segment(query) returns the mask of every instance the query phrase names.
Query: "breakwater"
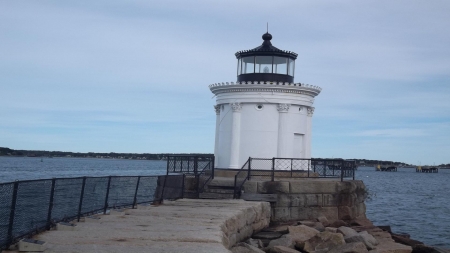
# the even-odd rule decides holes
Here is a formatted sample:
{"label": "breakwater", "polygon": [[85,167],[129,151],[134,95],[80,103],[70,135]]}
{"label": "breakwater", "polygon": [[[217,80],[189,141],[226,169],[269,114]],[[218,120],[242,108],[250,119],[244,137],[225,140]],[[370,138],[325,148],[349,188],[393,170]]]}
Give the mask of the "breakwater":
{"label": "breakwater", "polygon": [[[356,179],[363,181],[370,195],[366,203],[366,216],[377,225],[390,225],[395,233],[411,233],[411,237],[422,241],[428,245],[450,248],[450,217],[446,214],[450,208],[450,202],[447,194],[450,190],[450,185],[446,182],[450,181],[450,170],[440,169],[438,173],[423,174],[415,172],[414,168],[399,168],[397,173],[384,173],[376,172],[374,167],[359,167],[356,173]],[[134,175],[165,174],[166,161],[123,160],[103,159],[61,158],[44,159],[41,163],[39,158],[13,157],[0,157],[0,178],[2,182],[36,178],[95,176],[122,175]]]}

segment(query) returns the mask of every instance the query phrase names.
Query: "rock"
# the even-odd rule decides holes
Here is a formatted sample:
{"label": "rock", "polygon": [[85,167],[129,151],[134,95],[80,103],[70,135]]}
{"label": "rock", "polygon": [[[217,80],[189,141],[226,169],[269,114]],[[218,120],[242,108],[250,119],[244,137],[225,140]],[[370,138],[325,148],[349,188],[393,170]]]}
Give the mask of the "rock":
{"label": "rock", "polygon": [[353,242],[355,243],[350,243],[333,248],[329,251],[326,253],[367,253],[369,252],[366,247],[364,243],[360,242]]}
{"label": "rock", "polygon": [[238,243],[238,244],[234,246],[231,250],[232,253],[266,253],[260,249],[257,248],[248,244],[244,243]]}
{"label": "rock", "polygon": [[328,219],[324,216],[319,216],[317,219],[318,222],[321,222],[324,227],[326,227],[331,224],[329,223]]}
{"label": "rock", "polygon": [[299,253],[301,252],[294,249],[282,246],[276,246],[271,249],[270,248],[270,253]]}
{"label": "rock", "polygon": [[349,237],[350,237],[354,236],[358,234],[359,233],[354,230],[354,229],[347,227],[343,226],[338,228],[337,227],[337,232],[343,234],[344,238]]}
{"label": "rock", "polygon": [[289,226],[288,228],[289,234],[300,234],[305,235],[305,236],[310,238],[314,236],[319,233],[321,232],[317,230],[317,229],[303,225],[298,225],[300,226]]}
{"label": "rock", "polygon": [[373,224],[369,219],[365,218],[357,218],[359,219],[355,219],[351,221],[350,220],[350,225],[353,226],[367,226],[365,227],[373,226]]}
{"label": "rock", "polygon": [[412,253],[450,253],[450,250],[442,249],[425,245],[415,245],[413,248],[413,249]]}
{"label": "rock", "polygon": [[331,227],[325,227],[325,231],[327,231],[333,233],[337,233],[337,228]]}
{"label": "rock", "polygon": [[411,253],[413,249],[409,246],[403,245],[402,244],[396,243],[391,239],[382,239],[377,241],[380,241],[375,250],[371,250],[368,252],[377,253]]}
{"label": "rock", "polygon": [[425,244],[419,241],[415,240],[402,236],[394,234],[391,234],[392,239],[396,242],[399,243],[410,246],[422,245]]}
{"label": "rock", "polygon": [[297,226],[288,226],[289,234],[295,243],[295,247],[299,248],[303,248],[305,242],[311,238],[321,232],[313,228],[304,225],[301,225]]}
{"label": "rock", "polygon": [[345,237],[345,242],[349,243],[356,242],[361,242],[365,244],[367,249],[370,250],[375,249],[375,247],[378,243],[378,241],[371,235],[366,231],[363,231],[355,235]]}
{"label": "rock", "polygon": [[304,251],[309,252],[325,249],[331,249],[338,246],[346,244],[343,235],[339,233],[333,233],[326,231],[318,234],[313,237],[305,242],[303,249]]}
{"label": "rock", "polygon": [[345,221],[341,220],[338,220],[334,221],[331,225],[330,223],[329,227],[333,227],[337,228],[342,226],[346,226],[348,225]]}
{"label": "rock", "polygon": [[252,238],[257,239],[267,239],[271,240],[280,238],[282,235],[281,233],[275,232],[260,232],[258,233],[253,235]]}
{"label": "rock", "polygon": [[290,225],[277,225],[279,226],[269,227],[262,230],[264,232],[277,232],[283,234],[287,234],[288,232],[288,226]]}
{"label": "rock", "polygon": [[306,220],[304,221],[300,221],[299,220],[298,225],[303,225],[307,226],[312,227],[315,225],[316,221],[310,221]]}
{"label": "rock", "polygon": [[271,249],[276,246],[282,246],[290,248],[294,248],[295,243],[291,236],[292,235],[286,234],[279,238],[271,241],[270,242],[267,247],[267,248]]}
{"label": "rock", "polygon": [[246,243],[254,247],[260,248],[260,249],[264,247],[264,246],[263,242],[259,239],[254,239],[250,238],[244,243]]}

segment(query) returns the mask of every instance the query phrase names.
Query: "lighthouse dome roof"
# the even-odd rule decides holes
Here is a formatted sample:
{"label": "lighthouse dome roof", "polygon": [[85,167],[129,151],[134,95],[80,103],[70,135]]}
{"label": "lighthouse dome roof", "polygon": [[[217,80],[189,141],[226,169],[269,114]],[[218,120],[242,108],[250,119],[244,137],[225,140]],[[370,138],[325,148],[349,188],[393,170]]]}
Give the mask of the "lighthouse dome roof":
{"label": "lighthouse dome roof", "polygon": [[270,33],[266,32],[266,33],[262,35],[263,43],[259,46],[249,50],[244,50],[236,52],[235,56],[239,59],[239,58],[247,56],[258,55],[266,55],[283,56],[288,57],[295,60],[296,59],[298,55],[294,52],[290,51],[282,50],[272,45],[271,40],[272,40],[272,36]]}

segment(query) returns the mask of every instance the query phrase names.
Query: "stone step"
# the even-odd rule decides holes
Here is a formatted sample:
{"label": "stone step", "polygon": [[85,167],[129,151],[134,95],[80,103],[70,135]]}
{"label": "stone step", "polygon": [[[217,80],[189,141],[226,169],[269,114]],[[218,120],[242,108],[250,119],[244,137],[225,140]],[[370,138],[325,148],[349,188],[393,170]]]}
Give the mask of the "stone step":
{"label": "stone step", "polygon": [[216,177],[209,182],[208,183],[208,187],[234,187],[234,178]]}
{"label": "stone step", "polygon": [[234,194],[234,190],[233,188],[229,189],[231,188],[207,188],[203,190],[205,191],[203,192],[208,193],[212,193],[229,194]]}
{"label": "stone step", "polygon": [[212,193],[202,192],[204,193],[200,193],[199,196],[200,199],[233,199],[233,194],[228,194]]}

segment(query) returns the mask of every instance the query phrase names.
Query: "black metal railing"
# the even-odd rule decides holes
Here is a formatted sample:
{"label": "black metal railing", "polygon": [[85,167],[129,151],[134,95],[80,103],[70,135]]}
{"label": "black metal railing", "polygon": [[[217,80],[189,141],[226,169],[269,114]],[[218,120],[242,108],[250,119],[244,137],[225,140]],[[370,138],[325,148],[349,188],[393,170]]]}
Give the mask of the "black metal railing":
{"label": "black metal railing", "polygon": [[214,179],[214,155],[167,155],[167,175],[172,174],[181,174],[185,175],[186,179],[192,183],[192,179],[196,187],[195,191],[187,192],[187,197],[198,197],[199,193],[203,192],[204,189],[208,182]]}
{"label": "black metal railing", "polygon": [[234,186],[235,192],[234,197],[238,199],[244,182],[254,177],[260,179],[268,179],[273,181],[277,178],[338,178],[342,181],[346,178],[350,178],[355,179],[356,162],[351,160],[331,159],[315,159],[287,158],[252,158],[250,156],[244,165],[235,176],[235,182]]}
{"label": "black metal railing", "polygon": [[58,178],[50,179],[18,181],[0,184],[0,250],[4,249],[21,238],[26,237],[50,228],[60,221],[68,221],[96,213],[106,213],[107,209],[123,207],[134,207],[138,204],[155,202],[159,202],[163,199],[177,199],[183,197],[184,175],[168,175],[164,176],[120,176],[98,177]]}
{"label": "black metal railing", "polygon": [[198,174],[206,167],[210,168],[213,173],[214,169],[214,155],[167,155],[167,174],[173,173],[190,174]]}
{"label": "black metal railing", "polygon": [[337,159],[317,159],[287,158],[274,158],[270,159],[264,158],[250,158],[250,177],[256,176],[260,178],[269,178],[273,181],[277,177],[306,178],[310,177],[319,178],[340,178],[342,179],[352,177],[354,180],[354,172],[356,168],[356,162],[354,161]]}

